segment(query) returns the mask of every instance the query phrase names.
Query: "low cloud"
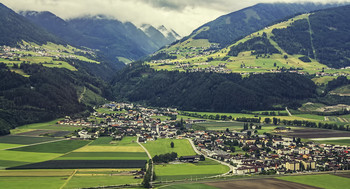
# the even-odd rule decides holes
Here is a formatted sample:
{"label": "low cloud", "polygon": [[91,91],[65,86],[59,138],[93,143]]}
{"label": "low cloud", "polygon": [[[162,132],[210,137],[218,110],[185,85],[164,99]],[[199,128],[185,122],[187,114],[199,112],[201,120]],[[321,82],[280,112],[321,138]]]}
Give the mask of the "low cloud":
{"label": "low cloud", "polygon": [[[187,35],[196,28],[220,16],[258,3],[279,2],[306,2],[303,0],[248,0],[241,2],[230,0],[145,0],[25,0],[1,0],[2,3],[16,11],[26,10],[45,11],[49,11],[62,18],[67,19],[89,15],[104,14],[115,18],[121,21],[130,21],[137,25],[140,25],[146,23],[156,26],[164,25],[169,28],[173,29],[182,35]],[[311,0],[310,2],[317,2],[328,3],[333,2],[350,2],[350,0],[338,1],[340,0]]]}

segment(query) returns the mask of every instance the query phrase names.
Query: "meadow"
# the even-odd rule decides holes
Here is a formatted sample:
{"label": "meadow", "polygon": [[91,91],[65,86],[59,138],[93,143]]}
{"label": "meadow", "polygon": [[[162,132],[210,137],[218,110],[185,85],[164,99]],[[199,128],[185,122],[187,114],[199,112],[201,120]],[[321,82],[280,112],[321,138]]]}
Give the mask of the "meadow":
{"label": "meadow", "polygon": [[229,171],[229,167],[225,166],[213,161],[214,160],[204,160],[209,162],[204,162],[195,164],[191,163],[171,164],[167,164],[155,165],[155,171],[157,175],[157,180],[162,182],[166,181],[175,180],[188,180],[192,179],[194,180],[196,179],[218,175],[225,173]]}
{"label": "meadow", "polygon": [[48,137],[34,137],[20,136],[6,135],[8,136],[4,136],[0,137],[0,143],[13,144],[17,144],[26,145],[38,143],[45,142],[53,141],[57,140],[61,140],[60,139]]}
{"label": "meadow", "polygon": [[304,184],[316,187],[328,189],[339,189],[348,188],[348,187],[350,183],[350,179],[348,178],[332,175],[326,174],[323,174],[319,175],[314,175],[296,176],[292,176],[280,177],[277,179]]}
{"label": "meadow", "polygon": [[132,160],[147,160],[148,158],[146,153],[144,152],[74,152],[67,154],[56,159],[59,160],[125,160],[123,159]]}
{"label": "meadow", "polygon": [[[184,139],[158,139],[154,141],[146,141],[148,142],[142,145],[148,150],[152,157],[154,157],[156,155],[164,154],[168,153],[175,152],[178,154],[178,157],[185,156],[196,155],[191,145],[188,140]],[[172,141],[174,144],[174,148],[171,148],[170,144],[171,144]]]}
{"label": "meadow", "polygon": [[90,141],[72,140],[65,140],[61,141],[55,142],[41,144],[28,146],[12,149],[11,150],[17,151],[30,152],[34,152],[53,153],[63,153],[61,154],[67,153],[74,150],[82,147],[90,143]]}

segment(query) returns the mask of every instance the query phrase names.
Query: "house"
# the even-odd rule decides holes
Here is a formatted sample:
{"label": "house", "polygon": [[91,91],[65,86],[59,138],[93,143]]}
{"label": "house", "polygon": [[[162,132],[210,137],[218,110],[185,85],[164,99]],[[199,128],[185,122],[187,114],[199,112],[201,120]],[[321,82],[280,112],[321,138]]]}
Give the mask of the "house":
{"label": "house", "polygon": [[91,139],[92,137],[93,136],[86,131],[87,130],[81,130],[83,131],[79,131],[78,134],[79,135],[81,139]]}
{"label": "house", "polygon": [[300,171],[300,163],[296,161],[287,161],[285,164],[285,166],[286,170],[295,171]]}
{"label": "house", "polygon": [[195,156],[182,156],[178,159],[183,162],[195,163],[199,162],[200,158],[201,157],[197,155]]}

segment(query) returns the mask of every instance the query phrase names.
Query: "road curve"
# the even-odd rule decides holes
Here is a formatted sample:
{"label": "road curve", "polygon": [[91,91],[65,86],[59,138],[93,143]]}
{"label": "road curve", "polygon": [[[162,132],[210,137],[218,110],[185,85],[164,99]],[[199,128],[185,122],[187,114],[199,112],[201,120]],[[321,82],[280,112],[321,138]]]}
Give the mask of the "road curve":
{"label": "road curve", "polygon": [[200,152],[195,146],[192,140],[192,139],[187,138],[188,142],[189,141],[192,146],[192,147],[196,153],[200,155],[204,155],[206,158],[216,161],[221,164],[229,167],[230,169],[229,171],[223,174],[214,176],[212,177],[218,177],[227,176],[231,174],[229,173],[233,173],[234,169],[234,167],[233,166],[229,164],[218,160],[207,156]]}

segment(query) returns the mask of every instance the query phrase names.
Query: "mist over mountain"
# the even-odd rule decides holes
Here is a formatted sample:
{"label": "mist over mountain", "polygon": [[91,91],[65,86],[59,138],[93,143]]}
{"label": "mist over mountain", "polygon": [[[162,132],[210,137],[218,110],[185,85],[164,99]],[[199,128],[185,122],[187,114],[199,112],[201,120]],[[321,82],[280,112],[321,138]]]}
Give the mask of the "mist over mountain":
{"label": "mist over mountain", "polygon": [[24,16],[38,25],[43,27],[52,33],[72,44],[100,50],[103,54],[111,60],[116,60],[120,57],[134,60],[154,52],[163,46],[171,43],[178,39],[179,37],[177,33],[173,31],[168,31],[164,28],[165,35],[153,27],[145,30],[140,29],[130,22],[121,22],[115,19],[110,18],[104,15],[87,16],[66,20],[64,20],[49,12],[44,12],[26,11],[20,13]]}

